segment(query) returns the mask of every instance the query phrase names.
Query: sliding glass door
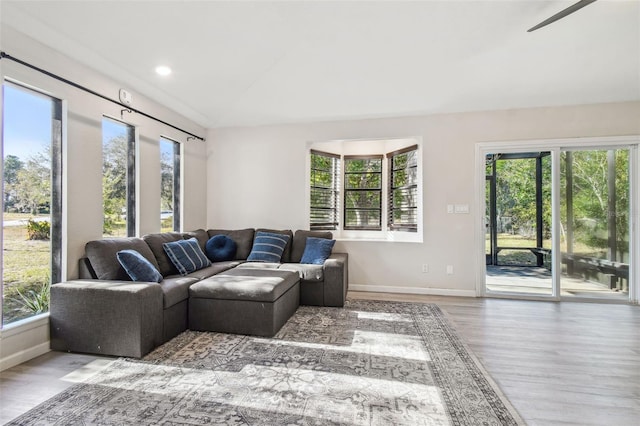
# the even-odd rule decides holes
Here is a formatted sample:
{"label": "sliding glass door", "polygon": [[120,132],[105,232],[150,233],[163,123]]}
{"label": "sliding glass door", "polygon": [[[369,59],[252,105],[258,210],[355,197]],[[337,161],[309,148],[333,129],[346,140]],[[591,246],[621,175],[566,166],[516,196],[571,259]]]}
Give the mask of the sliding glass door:
{"label": "sliding glass door", "polygon": [[629,296],[630,232],[630,148],[606,149],[562,150],[560,157],[560,207],[561,257],[562,271],[560,286],[562,296],[577,296],[627,300]]}
{"label": "sliding glass door", "polygon": [[482,161],[478,199],[484,206],[478,222],[478,248],[482,255],[482,279],[478,288],[479,294],[502,297],[553,299],[584,299],[604,301],[638,301],[640,290],[637,277],[640,243],[637,229],[639,193],[638,170],[638,137],[612,138],[523,142],[510,145],[497,143],[479,144],[478,161]]}

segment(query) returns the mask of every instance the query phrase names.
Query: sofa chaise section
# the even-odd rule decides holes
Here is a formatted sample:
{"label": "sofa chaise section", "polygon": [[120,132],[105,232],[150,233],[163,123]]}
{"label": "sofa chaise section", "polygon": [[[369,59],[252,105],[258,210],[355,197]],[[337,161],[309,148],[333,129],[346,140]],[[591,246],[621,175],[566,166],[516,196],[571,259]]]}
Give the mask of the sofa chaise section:
{"label": "sofa chaise section", "polygon": [[[93,279],[130,281],[129,277],[118,261],[116,256],[117,252],[125,249],[136,250],[162,273],[169,274],[175,274],[166,276],[161,283],[147,283],[158,288],[161,307],[161,319],[162,339],[161,343],[169,340],[188,328],[188,288],[200,279],[196,277],[177,275],[177,271],[168,265],[168,260],[162,257],[167,255],[157,250],[159,241],[164,242],[176,241],[183,238],[179,233],[161,233],[141,238],[113,238],[91,241],[85,245],[86,258],[80,260],[86,265],[81,268],[81,279],[89,280]],[[85,275],[88,271],[89,276]]]}

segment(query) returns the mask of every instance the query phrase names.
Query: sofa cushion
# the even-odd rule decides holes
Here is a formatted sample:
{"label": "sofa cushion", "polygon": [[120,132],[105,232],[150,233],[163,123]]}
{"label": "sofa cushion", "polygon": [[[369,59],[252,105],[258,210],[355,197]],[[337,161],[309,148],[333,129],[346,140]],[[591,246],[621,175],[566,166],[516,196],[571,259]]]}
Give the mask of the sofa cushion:
{"label": "sofa cushion", "polygon": [[208,229],[208,237],[212,237],[216,235],[228,235],[237,245],[236,255],[234,260],[246,260],[251,252],[255,231],[251,228],[246,229],[236,230]]}
{"label": "sofa cushion", "polygon": [[322,238],[308,237],[304,253],[300,261],[301,264],[309,264],[322,265],[331,254],[332,249],[335,243],[335,240],[326,239]]}
{"label": "sofa cushion", "polygon": [[237,245],[233,239],[223,234],[212,236],[207,242],[205,248],[205,253],[212,262],[229,261],[235,259],[235,255],[237,250]]}
{"label": "sofa cushion", "polygon": [[245,262],[236,267],[236,269],[277,269],[279,268],[281,264],[280,263],[260,262]]}
{"label": "sofa cushion", "polygon": [[195,278],[199,280],[207,278],[233,268],[241,263],[240,261],[225,261],[221,262],[216,262],[211,264],[211,266],[190,273],[185,276]]}
{"label": "sofa cushion", "polygon": [[333,237],[331,232],[327,231],[318,231],[296,230],[292,240],[291,255],[290,262],[295,263],[299,263],[305,250],[307,238],[309,237],[322,238],[331,240]]}
{"label": "sofa cushion", "polygon": [[293,233],[291,230],[278,230],[270,229],[260,228],[255,230],[258,232],[265,232],[274,234],[278,234],[287,235],[289,238],[287,243],[285,247],[281,258],[281,262],[291,262],[291,249],[292,245]]}
{"label": "sofa cushion", "polygon": [[189,290],[190,298],[197,298],[231,300],[238,300],[270,303],[275,301],[299,282],[298,276],[288,271],[239,269],[235,268],[199,282],[192,285]]}
{"label": "sofa cushion", "polygon": [[187,275],[187,274],[211,265],[210,261],[202,251],[196,238],[189,238],[191,239],[165,243],[164,242],[163,248],[181,275]]}
{"label": "sofa cushion", "polygon": [[209,238],[208,232],[202,229],[198,229],[196,230],[182,233],[184,239],[196,238],[203,252],[205,251],[205,246]]}
{"label": "sofa cushion", "polygon": [[163,308],[165,309],[175,305],[189,298],[189,287],[193,284],[199,281],[197,278],[176,276],[166,278],[160,283],[163,293]]}
{"label": "sofa cushion", "polygon": [[160,282],[163,278],[155,266],[145,259],[141,254],[134,250],[122,250],[117,252],[116,256],[119,262],[133,281],[156,282]]}
{"label": "sofa cushion", "polygon": [[164,233],[156,233],[144,235],[142,238],[150,248],[157,262],[159,272],[165,277],[171,275],[178,274],[178,271],[164,250],[163,245],[164,243],[178,241],[183,239],[183,234],[176,232],[168,232]]}
{"label": "sofa cushion", "polygon": [[280,234],[258,231],[254,239],[252,250],[247,260],[250,262],[265,262],[278,263],[281,261],[284,250],[289,240],[289,236],[284,234]]}
{"label": "sofa cushion", "polygon": [[109,238],[87,242],[85,246],[85,251],[98,280],[110,280],[131,281],[130,277],[118,261],[117,256],[117,252],[128,249],[137,251],[139,253],[155,267],[159,268],[153,253],[147,244],[140,238]]}
{"label": "sofa cushion", "polygon": [[279,266],[278,270],[283,270],[290,271],[298,273],[299,276],[302,281],[311,282],[324,282],[324,269],[323,265],[310,264],[290,263],[284,263]]}

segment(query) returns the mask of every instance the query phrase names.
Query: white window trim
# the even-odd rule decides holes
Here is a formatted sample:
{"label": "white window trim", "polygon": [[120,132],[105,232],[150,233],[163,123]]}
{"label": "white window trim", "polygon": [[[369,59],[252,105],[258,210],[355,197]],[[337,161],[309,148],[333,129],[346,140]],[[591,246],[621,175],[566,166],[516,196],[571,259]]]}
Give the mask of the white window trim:
{"label": "white window trim", "polygon": [[[310,185],[311,169],[310,153],[311,149],[332,153],[340,155],[342,162],[345,155],[351,155],[351,152],[346,152],[349,143],[356,143],[377,142],[380,147],[379,149],[358,152],[357,155],[383,155],[382,168],[382,230],[378,231],[364,230],[346,230],[342,228],[344,224],[344,194],[345,188],[344,167],[341,167],[342,176],[340,180],[339,193],[342,198],[339,202],[339,228],[331,231],[335,240],[341,241],[386,242],[420,243],[424,242],[423,233],[423,212],[424,208],[423,197],[424,186],[423,173],[423,156],[422,151],[423,145],[421,137],[407,137],[406,138],[374,139],[342,140],[313,142],[307,143],[306,156],[306,214],[307,228],[310,228]],[[410,145],[417,145],[418,177],[418,197],[417,232],[399,231],[389,231],[387,218],[388,212],[388,186],[389,172],[386,154]]]}

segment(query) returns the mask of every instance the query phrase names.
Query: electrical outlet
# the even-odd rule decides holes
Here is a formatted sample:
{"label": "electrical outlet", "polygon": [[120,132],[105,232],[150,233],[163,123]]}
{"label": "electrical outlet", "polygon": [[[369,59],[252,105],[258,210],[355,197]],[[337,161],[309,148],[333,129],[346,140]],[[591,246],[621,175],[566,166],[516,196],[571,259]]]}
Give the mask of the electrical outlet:
{"label": "electrical outlet", "polygon": [[453,273],[453,265],[447,265],[446,268],[446,274],[449,275],[453,275],[454,271]]}
{"label": "electrical outlet", "polygon": [[422,273],[427,273],[429,272],[429,268],[428,264],[424,263],[423,265],[422,263]]}

